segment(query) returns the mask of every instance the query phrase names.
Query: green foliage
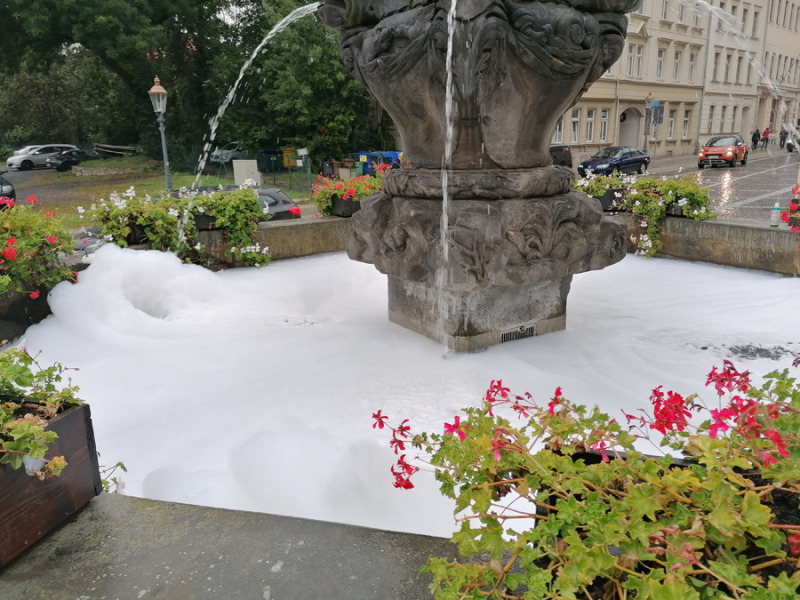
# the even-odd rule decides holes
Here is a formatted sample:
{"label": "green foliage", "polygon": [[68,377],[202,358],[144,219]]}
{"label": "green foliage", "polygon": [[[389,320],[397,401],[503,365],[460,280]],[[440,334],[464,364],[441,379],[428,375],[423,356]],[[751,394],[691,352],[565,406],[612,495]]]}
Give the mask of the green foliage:
{"label": "green foliage", "polygon": [[699,185],[694,178],[687,176],[677,179],[657,179],[650,177],[592,175],[576,181],[574,187],[596,198],[600,198],[609,190],[616,190],[617,196],[613,202],[616,209],[632,213],[634,232],[630,237],[636,245],[638,253],[652,257],[661,247],[661,230],[664,219],[668,214],[679,215],[696,220],[710,219],[716,216],[711,205],[707,190]]}
{"label": "green foliage", "polygon": [[[697,397],[653,390],[653,414],[626,415],[628,428],[598,410],[568,402],[558,389],[550,402],[540,408],[529,395],[515,396],[499,382],[493,382],[481,407],[464,409],[465,418],[445,425],[445,434],[411,434],[405,424],[393,430],[393,443],[400,451],[407,442],[428,452],[443,494],[455,501],[455,512],[462,525],[452,539],[469,560],[451,562],[432,557],[425,569],[433,575],[432,593],[438,600],[475,598],[557,600],[711,600],[789,598],[800,594],[800,517],[800,384],[784,370],[768,374],[763,385],[754,388],[747,372],[739,373],[728,361],[720,372],[715,368],[708,377],[720,396],[709,410]],[[394,471],[397,487],[413,487],[407,480],[417,469],[407,464],[403,455]],[[646,456],[636,449],[644,440],[678,455]],[[374,417],[384,427],[379,411]],[[518,417],[516,425],[505,415]]]}
{"label": "green foliage", "polygon": [[71,253],[74,241],[56,218],[54,211],[37,212],[31,205],[17,205],[0,210],[0,293],[13,292],[28,294],[35,298],[48,291],[58,282],[73,279],[73,271],[61,263],[59,255]]}
{"label": "green foliage", "polygon": [[137,196],[135,189],[131,188],[122,194],[113,193],[108,201],[102,200],[93,206],[95,216],[99,222],[104,235],[119,246],[145,244],[151,249],[174,252],[186,262],[208,266],[214,264],[214,256],[209,248],[199,244],[195,219],[208,218],[215,222],[215,228],[222,230],[226,255],[233,261],[249,266],[260,266],[268,263],[270,259],[267,248],[262,248],[253,238],[260,222],[270,218],[259,205],[255,191],[251,188],[243,188],[228,192],[219,190],[209,194],[197,194],[185,189],[175,197],[169,196],[155,197]]}
{"label": "green foliage", "polygon": [[[0,353],[0,463],[7,464],[16,469],[23,467],[23,456],[43,459],[50,444],[57,438],[57,434],[46,429],[49,420],[67,408],[83,403],[76,395],[78,388],[73,386],[59,387],[65,367],[57,363],[43,369],[35,359],[22,350],[12,348]],[[63,457],[54,457],[36,474],[40,479],[59,475],[66,465]]]}

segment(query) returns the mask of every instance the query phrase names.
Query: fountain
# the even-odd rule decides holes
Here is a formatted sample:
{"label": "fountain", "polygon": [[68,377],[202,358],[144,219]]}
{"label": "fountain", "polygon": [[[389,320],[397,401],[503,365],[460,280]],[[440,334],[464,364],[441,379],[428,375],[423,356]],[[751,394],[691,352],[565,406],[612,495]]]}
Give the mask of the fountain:
{"label": "fountain", "polygon": [[[464,352],[500,343],[566,328],[566,302],[573,275],[614,264],[625,256],[625,231],[619,224],[604,220],[599,202],[571,189],[575,177],[571,169],[553,165],[547,150],[557,119],[621,56],[629,13],[638,0],[572,0],[562,3],[460,0],[454,8],[448,0],[327,0],[319,10],[327,27],[340,30],[340,51],[346,68],[386,109],[400,132],[404,151],[401,166],[385,175],[383,191],[362,200],[362,209],[353,217],[354,231],[348,245],[349,258],[372,264],[389,278],[389,320]],[[452,122],[446,116],[448,81],[452,82]],[[452,153],[446,144],[448,127],[452,129]],[[452,71],[448,70],[448,49],[452,50]]]}

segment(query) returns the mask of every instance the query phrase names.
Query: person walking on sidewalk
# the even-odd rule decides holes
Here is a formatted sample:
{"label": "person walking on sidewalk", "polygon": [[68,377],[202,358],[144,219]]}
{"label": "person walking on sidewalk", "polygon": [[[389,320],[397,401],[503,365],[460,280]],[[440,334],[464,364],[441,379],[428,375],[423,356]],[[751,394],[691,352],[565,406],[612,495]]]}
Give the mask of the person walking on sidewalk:
{"label": "person walking on sidewalk", "polygon": [[781,131],[780,132],[779,137],[780,149],[784,148],[788,136],[788,132],[785,127],[782,127]]}
{"label": "person walking on sidewalk", "polygon": [[760,133],[758,129],[756,129],[753,133],[751,137],[752,147],[753,150],[758,149],[758,145],[761,137]]}
{"label": "person walking on sidewalk", "polygon": [[770,133],[774,132],[768,127],[762,131],[761,135],[762,145],[762,149],[766,149],[769,143],[769,139]]}

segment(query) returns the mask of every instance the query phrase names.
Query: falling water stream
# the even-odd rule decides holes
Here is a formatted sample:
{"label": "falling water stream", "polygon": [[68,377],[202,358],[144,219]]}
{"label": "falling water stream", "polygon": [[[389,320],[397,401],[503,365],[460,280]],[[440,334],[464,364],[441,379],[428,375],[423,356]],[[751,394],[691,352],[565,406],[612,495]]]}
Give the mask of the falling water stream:
{"label": "falling water stream", "polygon": [[243,78],[245,73],[257,56],[271,39],[291,24],[305,16],[314,13],[322,3],[320,1],[298,7],[281,20],[269,31],[242,66],[236,80],[229,90],[215,115],[209,120],[210,132],[198,162],[195,179],[192,185],[193,188],[197,187],[206,163],[209,151],[216,137],[216,133],[220,120],[226,111],[228,106],[234,99],[237,89]]}
{"label": "falling water stream", "polygon": [[449,206],[450,202],[449,177],[452,166],[452,159],[455,133],[454,98],[454,83],[453,60],[457,5],[457,0],[451,0],[447,17],[447,43],[445,65],[446,76],[445,99],[445,127],[444,154],[442,158],[441,180],[442,184],[442,209],[440,229],[440,235],[441,257],[436,272],[435,288],[437,293],[436,310],[436,318],[439,324],[437,329],[442,332],[442,340],[445,356],[448,352],[447,336],[444,332],[443,324],[449,310],[445,296],[444,289],[448,279],[449,267]]}

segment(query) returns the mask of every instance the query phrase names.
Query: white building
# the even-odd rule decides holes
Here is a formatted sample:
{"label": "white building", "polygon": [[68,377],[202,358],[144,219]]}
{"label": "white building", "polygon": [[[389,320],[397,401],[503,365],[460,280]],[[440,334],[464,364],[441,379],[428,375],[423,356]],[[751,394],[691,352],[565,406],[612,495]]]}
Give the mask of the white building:
{"label": "white building", "polygon": [[[576,105],[563,116],[553,137],[553,142],[571,145],[575,162],[583,160],[600,148],[611,145],[644,146],[655,158],[693,154],[712,135],[739,133],[748,141],[753,130],[769,126],[779,131],[782,125],[797,125],[800,118],[800,1],[780,0],[716,0],[696,2],[692,0],[643,0],[639,10],[630,14],[626,44],[620,60],[591,87]],[[654,100],[654,116],[659,117],[645,137],[646,101]]]}

